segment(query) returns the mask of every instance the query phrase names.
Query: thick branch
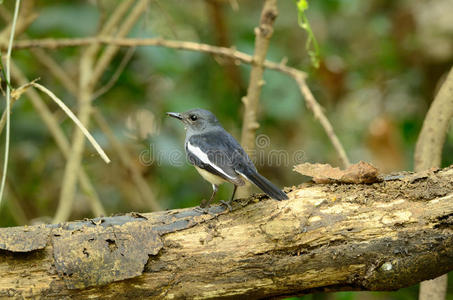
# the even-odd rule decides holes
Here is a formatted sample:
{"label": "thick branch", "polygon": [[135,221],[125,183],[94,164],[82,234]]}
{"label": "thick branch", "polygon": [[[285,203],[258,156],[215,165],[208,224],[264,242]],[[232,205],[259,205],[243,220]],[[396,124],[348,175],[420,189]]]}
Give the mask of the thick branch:
{"label": "thick branch", "polygon": [[290,200],[280,202],[259,197],[234,201],[232,212],[225,212],[221,206],[212,207],[211,214],[201,214],[189,208],[141,215],[135,214],[54,225],[5,228],[0,231],[0,296],[62,298],[66,296],[83,299],[99,297],[108,298],[148,297],[176,299],[187,298],[247,298],[280,297],[322,291],[355,290],[392,290],[411,285],[423,280],[436,277],[453,269],[453,167],[443,170],[389,177],[382,183],[356,185],[348,184],[305,185],[288,192]]}

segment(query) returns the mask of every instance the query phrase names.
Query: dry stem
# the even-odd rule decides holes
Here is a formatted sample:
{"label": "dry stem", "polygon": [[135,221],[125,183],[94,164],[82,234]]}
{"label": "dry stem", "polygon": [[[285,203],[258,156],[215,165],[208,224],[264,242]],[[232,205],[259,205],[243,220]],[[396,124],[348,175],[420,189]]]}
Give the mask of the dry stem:
{"label": "dry stem", "polygon": [[[6,89],[6,125],[5,148],[4,157],[3,170],[0,189],[0,206],[2,201],[6,179],[8,163],[9,154],[10,132],[10,121],[11,91],[10,84],[7,84]],[[11,26],[11,30],[10,35],[6,59],[6,82],[10,83],[10,71],[12,49],[14,38],[15,31],[19,10],[20,4],[20,0],[16,0],[14,14]]]}
{"label": "dry stem", "polygon": [[[266,56],[273,30],[273,24],[278,14],[277,5],[276,0],[266,0],[262,9],[259,26],[255,28],[255,41],[254,54],[252,59],[253,63],[250,75],[249,85],[247,91],[247,95],[242,98],[244,108],[243,123],[241,137],[241,144],[249,155],[255,151],[255,139],[256,131],[259,127],[258,118],[259,104],[259,100],[262,88],[265,83],[263,79],[264,67],[263,65],[266,59]],[[247,181],[247,184],[238,188],[237,193],[238,198],[246,197],[250,194],[251,186]]]}
{"label": "dry stem", "polygon": [[107,137],[112,146],[117,153],[119,157],[121,162],[128,171],[130,172],[132,180],[138,189],[143,202],[148,204],[149,207],[154,211],[158,211],[162,209],[158,202],[156,201],[156,197],[143,177],[140,172],[135,166],[133,160],[132,162],[131,157],[127,150],[115,136],[108,124],[102,115],[98,110],[94,110],[93,115],[94,119],[100,128]]}
{"label": "dry stem", "polygon": [[[417,141],[414,158],[414,167],[415,171],[420,171],[435,167],[440,167],[443,147],[448,130],[449,123],[453,117],[453,68],[451,68],[448,75],[435,98],[425,118],[422,129]],[[445,299],[448,281],[446,274],[432,280],[423,282],[420,285],[419,300],[441,300]]]}
{"label": "dry stem", "polygon": [[[70,154],[70,145],[68,140],[59,126],[59,124],[55,117],[46,105],[35,89],[28,89],[25,93],[30,99],[31,102],[38,114],[40,116],[54,138],[57,145],[60,149],[67,160]],[[81,169],[78,177],[83,191],[89,196],[91,208],[95,216],[107,215],[93,186],[90,181],[89,178],[83,169]],[[12,63],[12,75],[15,81],[22,85],[28,83],[29,81],[21,71],[21,70]]]}
{"label": "dry stem", "polygon": [[[145,38],[141,39],[127,38],[121,38],[121,39],[105,37],[87,37],[89,38],[69,39],[50,39],[28,40],[16,41],[15,48],[22,49],[33,47],[51,48],[80,46],[93,44],[110,44],[127,47],[144,46],[158,46],[175,49],[200,52],[227,57],[233,59],[238,63],[254,64],[252,56],[232,48],[214,46],[200,43],[185,41],[167,40],[160,38]],[[315,117],[319,120],[341,160],[343,167],[347,167],[350,163],[343,146],[334,132],[332,126],[322,110],[321,106],[313,96],[305,80],[306,73],[298,69],[287,66],[283,63],[277,63],[267,60],[262,63],[265,68],[281,72],[291,77],[296,81],[309,109],[313,111]]]}
{"label": "dry stem", "polygon": [[[80,61],[79,84],[79,95],[78,99],[79,105],[79,119],[86,127],[90,119],[92,94],[95,86],[100,77],[110,62],[117,50],[118,46],[109,46],[101,56],[95,66],[94,61],[98,48],[98,44],[94,44],[85,50]],[[80,130],[75,130],[73,138],[71,153],[65,169],[57,212],[54,218],[54,222],[59,222],[66,221],[69,217],[71,211],[76,189],[76,175],[80,167],[83,149],[85,140]],[[126,35],[137,21],[146,8],[147,0],[141,0],[135,6],[132,11],[120,27],[118,34],[119,37]],[[118,10],[123,11],[123,5],[121,3],[113,14],[111,18],[100,32],[100,34],[108,34],[113,27],[111,19],[118,15]]]}

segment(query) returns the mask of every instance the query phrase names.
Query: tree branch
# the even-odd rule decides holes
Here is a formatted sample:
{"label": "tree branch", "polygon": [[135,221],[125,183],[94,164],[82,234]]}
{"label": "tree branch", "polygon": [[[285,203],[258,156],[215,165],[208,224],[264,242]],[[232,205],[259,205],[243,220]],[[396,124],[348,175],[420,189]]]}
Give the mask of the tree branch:
{"label": "tree branch", "polygon": [[[32,47],[54,48],[65,47],[71,47],[95,44],[110,44],[127,47],[146,46],[158,46],[175,49],[200,52],[227,57],[232,59],[237,63],[254,64],[252,56],[232,48],[220,47],[199,43],[185,41],[165,40],[161,38],[145,38],[139,39],[129,38],[87,37],[89,38],[67,39],[50,39],[28,40],[16,41],[14,47],[18,49],[26,49]],[[335,134],[329,120],[325,115],[320,104],[316,100],[313,96],[305,80],[306,73],[298,69],[287,66],[283,63],[276,63],[271,61],[265,60],[262,65],[268,69],[278,71],[291,77],[296,81],[309,109],[313,112],[315,116],[320,122],[336,151],[344,167],[350,166],[349,160],[343,147],[338,138]],[[0,47],[5,47],[1,43]]]}
{"label": "tree branch", "polygon": [[[416,146],[414,158],[414,170],[420,171],[434,167],[441,167],[442,152],[451,119],[453,118],[453,67],[446,78],[434,100],[425,118],[422,129],[419,135]],[[447,275],[444,275],[436,279],[420,283],[419,300],[441,300],[445,299],[448,284]]]}
{"label": "tree branch", "polygon": [[237,200],[233,203],[233,212],[226,212],[222,206],[213,206],[209,214],[202,214],[190,208],[141,215],[135,214],[59,224],[9,228],[0,228],[0,293],[0,297],[43,297],[57,299],[68,297],[79,299],[94,297],[112,298],[147,297],[175,299],[184,298],[256,298],[281,297],[324,291],[357,290],[393,290],[441,275],[453,269],[453,185],[453,166],[442,170],[393,176],[382,182],[371,184],[309,184],[287,191],[290,199],[286,201],[269,200],[263,194],[253,198]]}
{"label": "tree branch", "polygon": [[[98,80],[113,57],[117,50],[117,46],[109,46],[99,59],[95,66],[94,62],[98,47],[96,43],[85,49],[80,61],[79,86],[78,102],[79,104],[79,118],[82,124],[87,127],[90,120],[92,94]],[[64,172],[60,197],[56,213],[54,218],[54,222],[59,222],[66,221],[69,217],[71,210],[76,188],[76,175],[80,167],[85,140],[81,131],[76,129],[73,136],[71,152]],[[146,8],[147,0],[139,1],[125,20],[119,30],[118,36],[122,37],[127,34]],[[111,19],[115,19],[115,23],[119,20],[116,16],[125,11],[123,8],[128,5],[120,3],[111,17],[104,27],[100,32],[102,34],[107,34],[113,27]]]}
{"label": "tree branch", "polygon": [[450,122],[453,117],[453,68],[451,68],[445,80],[431,105],[423,123],[423,126],[418,138],[415,151],[415,159],[414,163],[416,171],[420,171],[434,167],[440,167],[441,165],[442,151]]}
{"label": "tree branch", "polygon": [[[32,89],[28,89],[26,92],[39,116],[43,119],[44,124],[47,126],[57,145],[60,149],[66,159],[68,159],[70,147],[67,138],[59,127],[58,123],[38,93]],[[47,55],[43,49],[35,48],[37,49],[31,49],[31,53],[42,63],[47,67],[52,74],[61,81],[66,88],[71,92],[77,93],[77,87],[56,62],[51,57]],[[85,171],[81,168],[78,178],[83,191],[87,196],[94,216],[105,216],[106,214],[98,195]],[[20,69],[13,65],[12,74],[17,83],[21,86],[30,82],[21,71]],[[0,11],[2,12],[2,18],[8,21],[12,18],[7,11],[0,7]],[[26,27],[22,25],[25,22],[19,22],[18,27],[24,31]],[[2,128],[0,123],[0,133]],[[0,42],[2,39],[0,35]],[[4,116],[2,114],[2,121]]]}
{"label": "tree branch", "polygon": [[100,129],[101,129],[108,139],[113,148],[117,153],[119,157],[121,163],[128,171],[131,175],[131,179],[136,186],[140,194],[142,201],[149,207],[154,211],[158,211],[162,209],[162,208],[156,200],[155,196],[145,179],[143,177],[139,170],[135,165],[130,155],[127,150],[115,136],[104,117],[102,115],[96,108],[93,112],[93,116]]}
{"label": "tree branch", "polygon": [[[244,106],[243,120],[241,136],[241,145],[250,156],[253,153],[256,147],[255,137],[256,131],[259,127],[258,119],[259,101],[262,87],[265,83],[263,79],[264,68],[264,64],[271,37],[273,33],[273,25],[278,13],[277,4],[277,0],[265,0],[263,6],[259,26],[255,28],[255,39],[254,54],[252,58],[252,66],[247,93],[242,99]],[[239,187],[236,194],[238,198],[250,195],[251,185],[248,181],[244,186]]]}
{"label": "tree branch", "polygon": [[[29,98],[31,102],[38,114],[40,116],[52,135],[57,145],[65,158],[68,159],[70,154],[70,145],[68,140],[63,132],[54,116],[35,89],[28,89],[25,93]],[[92,210],[95,216],[106,215],[105,211],[93,186],[88,176],[82,168],[79,173],[78,177],[83,191],[86,193],[91,200],[89,202]],[[12,64],[12,78],[17,81],[20,86],[30,82],[25,76],[19,68]]]}

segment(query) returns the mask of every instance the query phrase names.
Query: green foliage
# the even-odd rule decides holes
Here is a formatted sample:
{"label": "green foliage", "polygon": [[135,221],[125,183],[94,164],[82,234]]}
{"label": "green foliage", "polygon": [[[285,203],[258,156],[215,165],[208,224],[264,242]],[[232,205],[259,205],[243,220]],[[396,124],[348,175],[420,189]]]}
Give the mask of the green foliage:
{"label": "green foliage", "polygon": [[319,68],[320,58],[320,51],[318,43],[311,28],[310,24],[307,17],[305,13],[308,8],[308,0],[298,0],[296,2],[298,13],[298,25],[307,32],[308,36],[305,45],[305,49],[309,55],[311,60],[312,64],[315,68]]}

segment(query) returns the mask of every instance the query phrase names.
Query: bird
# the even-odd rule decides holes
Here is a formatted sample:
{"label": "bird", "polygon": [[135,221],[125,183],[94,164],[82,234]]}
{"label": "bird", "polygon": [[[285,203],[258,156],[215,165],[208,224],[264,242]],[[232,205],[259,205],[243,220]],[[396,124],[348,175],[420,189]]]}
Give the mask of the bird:
{"label": "bird", "polygon": [[201,176],[212,185],[213,191],[209,200],[205,203],[200,203],[200,207],[205,213],[214,198],[218,190],[219,185],[226,182],[232,183],[234,186],[233,194],[228,202],[220,201],[224,204],[231,210],[231,203],[234,198],[235,193],[238,186],[243,186],[246,180],[254,184],[271,198],[278,200],[284,200],[289,199],[287,195],[267,179],[263,176],[259,174],[255,166],[245,151],[240,145],[235,138],[226,131],[213,113],[204,109],[196,108],[181,113],[171,112],[167,112],[168,116],[178,119],[182,122],[186,131],[185,144],[185,151],[188,162],[193,165]]}

